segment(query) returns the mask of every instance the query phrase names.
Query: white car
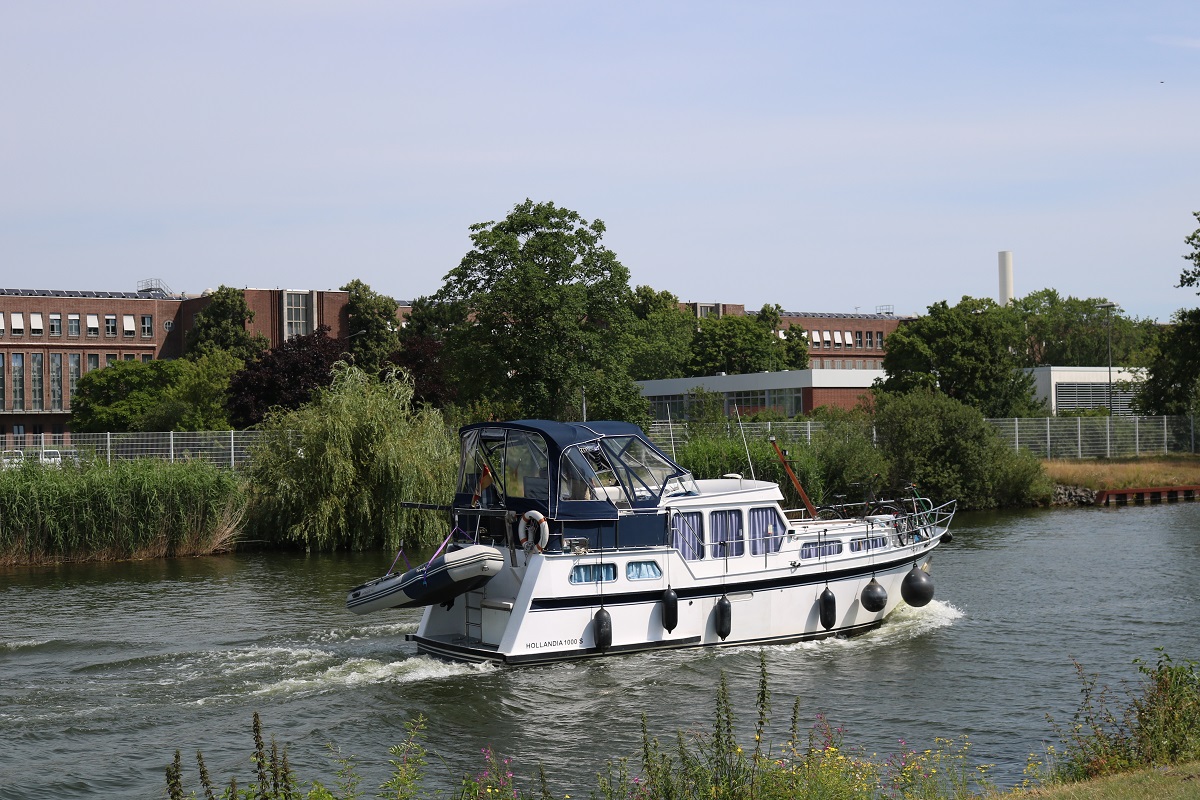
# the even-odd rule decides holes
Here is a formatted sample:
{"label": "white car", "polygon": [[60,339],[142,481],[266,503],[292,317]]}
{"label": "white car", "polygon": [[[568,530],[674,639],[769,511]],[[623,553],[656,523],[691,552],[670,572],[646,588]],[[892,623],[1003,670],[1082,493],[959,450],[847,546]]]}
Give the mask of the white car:
{"label": "white car", "polygon": [[24,457],[22,452],[17,450],[4,450],[0,457],[0,468],[7,469],[14,468],[18,468],[24,463]]}

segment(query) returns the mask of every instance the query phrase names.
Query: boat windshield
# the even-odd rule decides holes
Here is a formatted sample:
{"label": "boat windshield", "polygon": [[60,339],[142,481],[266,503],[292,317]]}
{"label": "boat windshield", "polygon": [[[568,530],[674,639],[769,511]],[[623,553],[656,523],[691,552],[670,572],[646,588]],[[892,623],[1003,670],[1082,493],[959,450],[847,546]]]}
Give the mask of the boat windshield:
{"label": "boat windshield", "polygon": [[606,499],[623,508],[653,500],[663,495],[676,495],[696,493],[696,486],[692,476],[658,454],[636,436],[613,436],[575,446],[564,451],[560,480],[560,497],[565,500],[587,500]]}
{"label": "boat windshield", "polygon": [[473,505],[485,508],[504,507],[508,498],[526,498],[544,501],[549,499],[548,476],[548,460],[546,443],[538,433],[500,428],[482,428],[466,432],[463,437],[458,484],[458,493],[472,493]]}

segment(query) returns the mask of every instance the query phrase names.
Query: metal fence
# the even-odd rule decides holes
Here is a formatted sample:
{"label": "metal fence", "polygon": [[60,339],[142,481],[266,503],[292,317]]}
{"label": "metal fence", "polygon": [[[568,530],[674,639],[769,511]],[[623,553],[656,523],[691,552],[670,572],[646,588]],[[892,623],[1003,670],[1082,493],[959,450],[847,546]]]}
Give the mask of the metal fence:
{"label": "metal fence", "polygon": [[[1039,457],[1065,459],[1129,457],[1196,452],[1196,429],[1193,417],[1149,417],[1117,416],[1109,417],[1067,417],[988,419],[1004,442],[1014,449],[1027,449]],[[264,434],[259,431],[66,434],[28,435],[13,448],[31,460],[41,458],[46,451],[58,451],[63,460],[94,458],[110,462],[119,459],[156,458],[171,461],[196,459],[235,469],[245,466],[253,448]],[[704,427],[705,434],[717,433],[737,438],[762,439],[774,435],[782,441],[810,441],[825,425],[816,421],[712,424]],[[646,429],[653,442],[669,453],[687,441],[691,426],[654,421]]]}
{"label": "metal fence", "polygon": [[28,435],[14,449],[29,459],[43,458],[46,451],[57,451],[64,461],[93,458],[110,463],[115,460],[145,458],[157,458],[170,461],[189,460],[202,460],[221,466],[235,469],[244,466],[248,462],[251,449],[262,436],[261,431],[211,431],[207,432],[115,433],[81,433]]}
{"label": "metal fence", "polygon": [[[1110,417],[1059,417],[988,419],[1003,441],[1015,449],[1025,448],[1039,457],[1066,459],[1132,457],[1161,454],[1196,453],[1196,431],[1193,417],[1163,416],[1143,417],[1119,415]],[[741,438],[743,431],[747,438],[761,439],[774,434],[782,441],[811,441],[813,436],[824,428],[824,423],[813,421],[764,423],[718,424],[705,426],[703,431]],[[689,426],[655,421],[647,431],[653,441],[668,451],[688,440]]]}

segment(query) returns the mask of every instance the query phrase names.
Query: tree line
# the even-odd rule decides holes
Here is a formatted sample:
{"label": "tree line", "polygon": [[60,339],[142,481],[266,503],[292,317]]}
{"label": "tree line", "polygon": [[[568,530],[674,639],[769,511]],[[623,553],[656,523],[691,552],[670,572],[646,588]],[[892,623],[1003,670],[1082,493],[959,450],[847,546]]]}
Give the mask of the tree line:
{"label": "tree line", "polygon": [[[348,293],[349,338],[334,339],[325,327],[272,348],[246,328],[253,317],[240,290],[222,286],[213,294],[187,337],[184,357],[170,361],[118,362],[80,377],[72,404],[72,429],[79,432],[242,429],[263,424],[272,411],[300,409],[333,383],[335,364],[344,361],[378,380],[401,371],[409,377],[416,404],[441,410],[449,423],[494,418],[608,418],[645,421],[650,412],[634,381],[807,368],[808,341],[799,327],[783,328],[781,307],[769,303],[756,313],[696,319],[670,292],[630,284],[630,272],[604,244],[605,224],[553,203],[525,200],[502,219],[469,226],[470,248],[432,296],[416,298],[403,325],[396,317],[397,302],[356,279],[340,288]],[[1128,316],[1106,298],[1061,297],[1055,289],[1042,289],[1003,307],[988,298],[963,297],[957,304],[935,301],[923,315],[903,323],[888,339],[877,393],[936,392],[992,417],[1043,415],[1026,368],[1045,365],[1096,366],[1111,363],[1146,370],[1135,404],[1144,413],[1189,414],[1200,389],[1200,309],[1180,310],[1168,326]],[[1190,250],[1178,286],[1200,286],[1200,232],[1186,238]],[[694,415],[711,413],[698,395]]]}

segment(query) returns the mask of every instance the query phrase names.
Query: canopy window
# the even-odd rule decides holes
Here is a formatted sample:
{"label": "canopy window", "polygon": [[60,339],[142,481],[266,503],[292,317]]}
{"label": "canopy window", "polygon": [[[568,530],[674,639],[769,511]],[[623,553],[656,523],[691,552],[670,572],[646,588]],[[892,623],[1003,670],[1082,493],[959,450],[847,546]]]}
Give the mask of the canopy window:
{"label": "canopy window", "polygon": [[24,314],[21,312],[12,312],[11,317],[12,325],[11,330],[14,335],[23,335],[25,326],[24,321]]}
{"label": "canopy window", "polygon": [[90,335],[98,335],[99,329],[99,316],[96,314],[87,314],[86,319],[87,333]]}
{"label": "canopy window", "polygon": [[123,331],[125,336],[131,337],[135,335],[136,328],[134,315],[128,314],[123,315]]}
{"label": "canopy window", "polygon": [[5,331],[5,316],[4,312],[0,312],[0,335]]}
{"label": "canopy window", "polygon": [[842,335],[841,331],[833,331],[834,343],[835,347],[841,347],[843,343],[842,340]]}
{"label": "canopy window", "polygon": [[44,332],[44,326],[43,313],[30,313],[30,327],[32,335],[42,335]]}
{"label": "canopy window", "polygon": [[848,348],[853,346],[854,338],[853,332],[849,331],[845,331],[845,344]]}

